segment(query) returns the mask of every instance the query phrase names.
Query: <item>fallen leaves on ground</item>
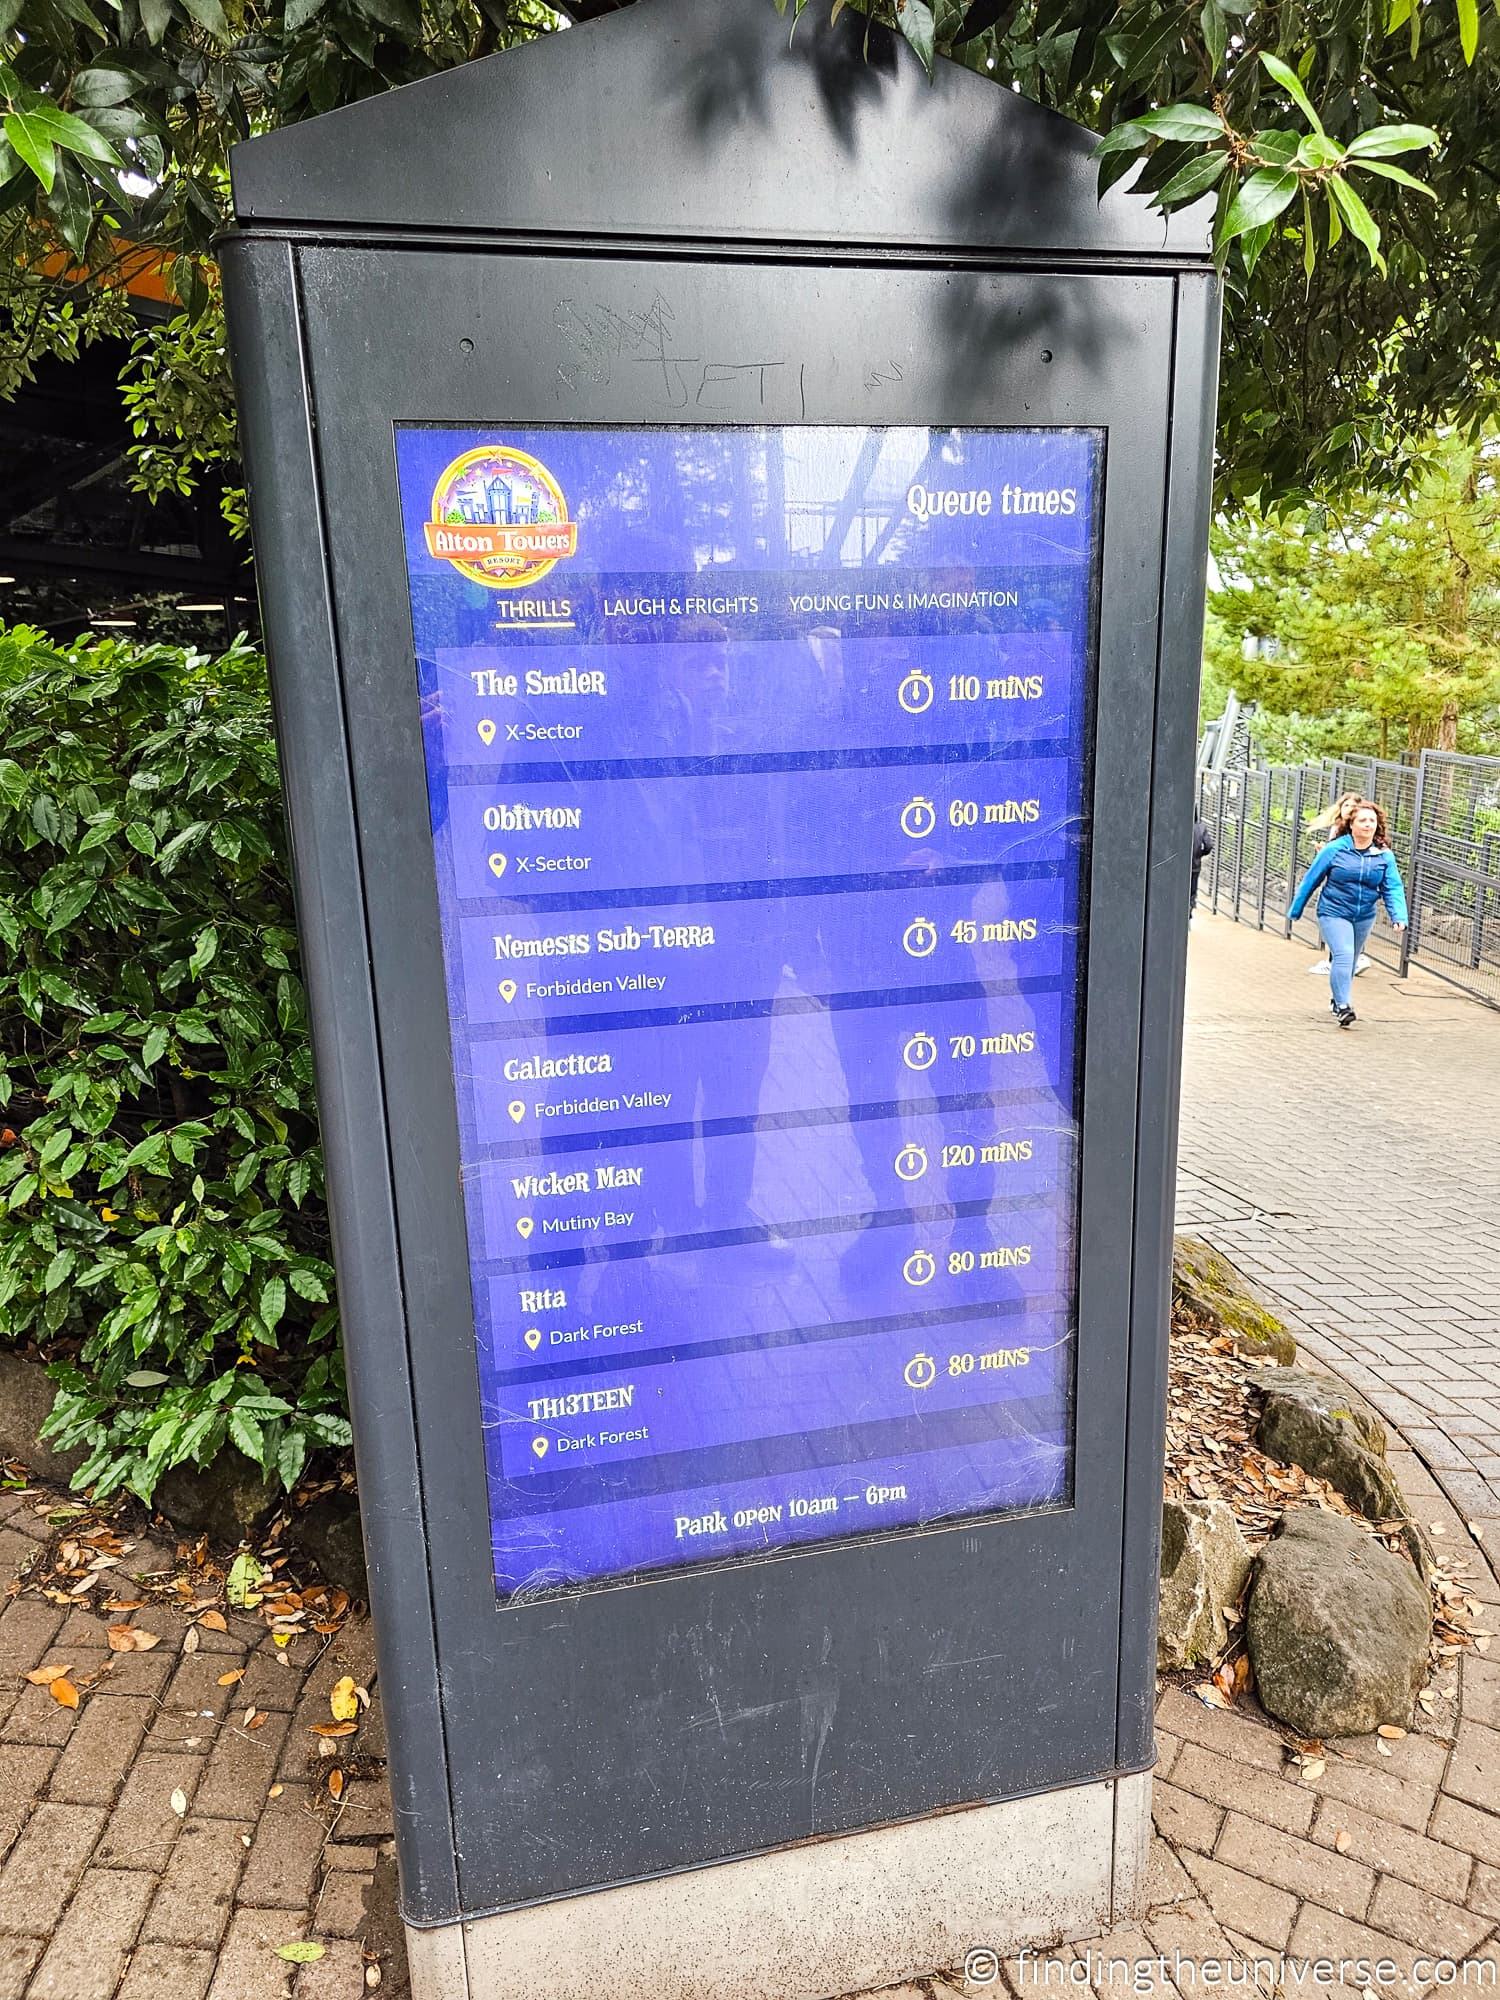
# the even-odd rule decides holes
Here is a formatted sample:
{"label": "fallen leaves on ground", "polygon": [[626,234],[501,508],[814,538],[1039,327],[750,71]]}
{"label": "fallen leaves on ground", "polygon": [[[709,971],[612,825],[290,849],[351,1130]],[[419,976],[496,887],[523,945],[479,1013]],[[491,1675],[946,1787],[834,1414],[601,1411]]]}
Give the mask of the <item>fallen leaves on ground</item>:
{"label": "fallen leaves on ground", "polygon": [[326,1954],[326,1947],[322,1944],[310,1941],[294,1941],[275,1948],[276,1955],[282,1959],[295,1964],[311,1964],[321,1959]]}
{"label": "fallen leaves on ground", "polygon": [[159,1644],[161,1635],[126,1623],[109,1625],[106,1636],[110,1650],[117,1653],[142,1652],[149,1651]]}
{"label": "fallen leaves on ground", "polygon": [[[1404,1521],[1369,1522],[1323,1480],[1269,1458],[1252,1443],[1255,1393],[1248,1376],[1259,1363],[1242,1358],[1232,1339],[1174,1299],[1171,1321],[1165,1487],[1167,1497],[1224,1501],[1252,1549],[1266,1541],[1286,1507],[1310,1503],[1354,1521],[1394,1553],[1410,1560],[1418,1529]],[[1430,1538],[1443,1539],[1445,1523],[1427,1523],[1429,1575],[1434,1610],[1429,1671],[1434,1678],[1466,1650],[1486,1653],[1494,1636],[1486,1608],[1472,1594],[1467,1572],[1451,1537],[1440,1556]],[[1231,1710],[1251,1687],[1239,1608],[1225,1607],[1231,1642],[1211,1677],[1191,1684],[1188,1691],[1209,1707]],[[1453,1699],[1456,1689],[1432,1680],[1418,1695],[1419,1714],[1435,1719],[1439,1702]],[[1380,1730],[1376,1748],[1386,1756],[1403,1731]]]}
{"label": "fallen leaves on ground", "polygon": [[1352,1510],[1325,1482],[1268,1457],[1253,1443],[1250,1372],[1257,1364],[1240,1357],[1231,1337],[1200,1321],[1177,1300],[1172,1312],[1166,1440],[1165,1492],[1168,1497],[1225,1501],[1251,1548],[1267,1540],[1286,1505],[1308,1500],[1330,1511],[1349,1515]]}
{"label": "fallen leaves on ground", "polygon": [[[328,1639],[341,1629],[353,1604],[349,1592],[305,1572],[286,1543],[298,1509],[337,1490],[353,1490],[350,1475],[300,1488],[287,1508],[272,1519],[251,1546],[220,1556],[203,1537],[178,1539],[160,1519],[148,1526],[137,1502],[121,1495],[97,1507],[86,1501],[63,1501],[32,1483],[23,1464],[0,1458],[0,1487],[36,1494],[36,1511],[53,1532],[53,1539],[36,1557],[25,1580],[49,1601],[73,1609],[82,1604],[118,1621],[152,1603],[169,1604],[209,1632],[228,1633],[228,1611],[253,1618],[283,1646],[304,1632]],[[184,1650],[197,1651],[199,1640],[190,1630]],[[128,1650],[147,1650],[139,1641]]]}

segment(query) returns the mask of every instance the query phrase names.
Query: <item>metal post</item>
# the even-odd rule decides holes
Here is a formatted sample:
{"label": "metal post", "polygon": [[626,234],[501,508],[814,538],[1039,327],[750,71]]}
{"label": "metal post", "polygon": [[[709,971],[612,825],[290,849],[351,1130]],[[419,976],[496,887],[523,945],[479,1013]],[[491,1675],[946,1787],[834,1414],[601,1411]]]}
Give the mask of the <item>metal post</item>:
{"label": "metal post", "polygon": [[1298,765],[1295,771],[1292,802],[1287,886],[1284,921],[1284,936],[1289,939],[1293,933],[1293,921],[1289,912],[1300,875],[1299,863],[1306,771],[1305,765]]}
{"label": "metal post", "polygon": [[1491,895],[1490,878],[1495,871],[1495,861],[1500,858],[1500,834],[1486,832],[1479,843],[1478,864],[1479,880],[1475,888],[1475,920],[1471,958],[1471,967],[1477,970],[1483,961]]}
{"label": "metal post", "polygon": [[1239,818],[1237,834],[1234,909],[1234,920],[1239,923],[1244,879],[1244,851],[1249,789],[1249,772],[1239,773]]}
{"label": "metal post", "polygon": [[1401,935],[1398,976],[1407,977],[1411,958],[1417,949],[1420,905],[1423,829],[1428,752],[1423,749],[1419,762],[1413,811],[1413,829],[1408,891],[1409,915],[1407,927]]}
{"label": "metal post", "polygon": [[1214,813],[1214,846],[1212,858],[1213,863],[1211,881],[1210,906],[1213,913],[1217,914],[1219,905],[1219,887],[1223,853],[1223,805],[1225,778],[1221,772],[1214,775],[1215,798]]}

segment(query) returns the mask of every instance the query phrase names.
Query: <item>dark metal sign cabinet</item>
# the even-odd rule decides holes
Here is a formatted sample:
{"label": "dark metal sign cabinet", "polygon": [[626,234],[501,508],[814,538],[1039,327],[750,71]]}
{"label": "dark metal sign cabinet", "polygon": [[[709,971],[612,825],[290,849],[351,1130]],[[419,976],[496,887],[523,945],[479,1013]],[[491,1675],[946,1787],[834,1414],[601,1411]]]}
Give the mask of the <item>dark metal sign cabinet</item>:
{"label": "dark metal sign cabinet", "polygon": [[[310,999],[412,1977],[418,2000],[776,1999],[846,1993],[996,1950],[1096,1934],[1138,1908],[1147,1842],[1171,1219],[1197,690],[1219,303],[1201,210],[1166,222],[1123,188],[1099,201],[1088,134],[955,64],[929,82],[906,48],[853,14],[811,8],[793,33],[767,0],[644,0],[614,15],[240,146],[223,264]],[[1080,719],[1083,854],[1076,949],[1078,1177],[1071,1204],[1069,1484],[1056,1500],[533,1593],[496,1590],[451,1031],[395,434],[414,424],[488,433],[726,431],[793,440],[805,426],[939,434],[1090,432],[1100,440],[1089,715]]]}

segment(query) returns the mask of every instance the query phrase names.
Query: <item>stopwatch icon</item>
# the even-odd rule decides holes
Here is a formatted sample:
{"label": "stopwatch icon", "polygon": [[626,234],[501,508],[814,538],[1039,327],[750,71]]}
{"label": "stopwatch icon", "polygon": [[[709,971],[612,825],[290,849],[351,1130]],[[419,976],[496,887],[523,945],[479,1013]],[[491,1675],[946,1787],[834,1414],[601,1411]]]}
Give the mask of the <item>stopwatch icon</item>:
{"label": "stopwatch icon", "polygon": [[920,1072],[929,1069],[936,1060],[938,1052],[934,1039],[926,1032],[919,1032],[908,1039],[903,1049],[903,1061],[909,1069]]}
{"label": "stopwatch icon", "polygon": [[905,1261],[903,1268],[903,1277],[908,1284],[918,1288],[930,1282],[936,1272],[936,1264],[930,1252],[924,1249],[912,1253]]}
{"label": "stopwatch icon", "polygon": [[932,1356],[920,1351],[910,1359],[903,1371],[903,1379],[910,1388],[920,1390],[931,1386],[936,1378],[936,1365]]}
{"label": "stopwatch icon", "polygon": [[918,796],[909,801],[902,811],[900,821],[903,832],[912,839],[923,839],[931,834],[936,824],[936,815],[932,800]]}
{"label": "stopwatch icon", "polygon": [[903,946],[908,955],[918,958],[925,958],[935,950],[938,942],[938,934],[936,928],[930,920],[924,917],[913,920],[903,934]]}
{"label": "stopwatch icon", "polygon": [[894,1167],[898,1178],[907,1183],[920,1179],[927,1171],[929,1162],[925,1149],[915,1144],[908,1144],[896,1156]]}
{"label": "stopwatch icon", "polygon": [[934,687],[931,677],[921,670],[913,669],[902,681],[898,690],[898,700],[905,711],[913,715],[923,714],[931,705],[934,697]]}

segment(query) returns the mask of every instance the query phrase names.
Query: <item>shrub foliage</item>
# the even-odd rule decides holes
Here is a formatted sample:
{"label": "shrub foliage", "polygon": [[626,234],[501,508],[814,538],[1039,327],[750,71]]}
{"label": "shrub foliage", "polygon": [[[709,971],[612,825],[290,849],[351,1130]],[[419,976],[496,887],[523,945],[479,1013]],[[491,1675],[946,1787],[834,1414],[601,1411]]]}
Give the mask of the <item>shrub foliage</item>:
{"label": "shrub foliage", "polygon": [[59,1385],[47,1432],[56,1445],[89,1452],[74,1481],[103,1495],[125,1486],[147,1501],[164,1470],[236,1450],[290,1488],[314,1448],[349,1443],[311,1070],[263,661],[242,644],[219,657],[95,639],[64,649],[20,628],[0,633],[0,1120],[0,1338],[41,1348]]}

